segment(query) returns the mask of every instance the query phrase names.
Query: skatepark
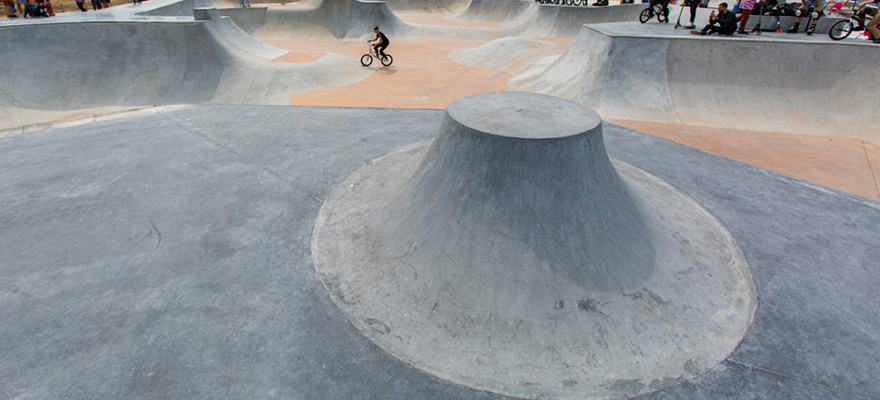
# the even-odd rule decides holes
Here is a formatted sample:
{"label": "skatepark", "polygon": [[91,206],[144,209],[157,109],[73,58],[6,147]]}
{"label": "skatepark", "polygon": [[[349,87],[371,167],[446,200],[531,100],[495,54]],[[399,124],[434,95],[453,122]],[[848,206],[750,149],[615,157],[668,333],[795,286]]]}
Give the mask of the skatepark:
{"label": "skatepark", "polygon": [[[0,331],[0,399],[880,399],[880,136],[876,108],[880,78],[880,46],[856,37],[832,42],[827,33],[840,17],[822,17],[813,36],[766,31],[760,35],[696,36],[672,25],[690,11],[671,4],[671,23],[638,22],[647,5],[563,6],[519,0],[315,0],[252,2],[249,8],[228,0],[153,0],[91,12],[0,20]],[[376,25],[390,38],[393,63],[361,65]],[[718,1],[696,14],[697,28],[706,24]]]}

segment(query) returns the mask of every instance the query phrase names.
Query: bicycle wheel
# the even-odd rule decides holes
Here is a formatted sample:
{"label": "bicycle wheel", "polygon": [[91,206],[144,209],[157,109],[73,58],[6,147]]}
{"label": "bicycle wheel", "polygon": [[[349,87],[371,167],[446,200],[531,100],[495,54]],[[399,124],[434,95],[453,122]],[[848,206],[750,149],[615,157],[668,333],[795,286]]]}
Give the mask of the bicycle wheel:
{"label": "bicycle wheel", "polygon": [[849,36],[853,29],[853,22],[845,20],[843,21],[839,21],[833,25],[829,32],[829,37],[833,40],[840,40],[844,39]]}
{"label": "bicycle wheel", "polygon": [[[571,5],[576,6],[580,6],[581,4],[581,0],[571,0]],[[586,1],[588,0],[583,0]]]}
{"label": "bicycle wheel", "polygon": [[372,56],[368,54],[364,54],[361,58],[361,64],[366,67],[372,64],[373,58]]}
{"label": "bicycle wheel", "polygon": [[381,64],[386,67],[391,65],[393,62],[393,57],[390,55],[386,54],[385,57],[380,59]]}
{"label": "bicycle wheel", "polygon": [[668,9],[664,10],[662,9],[657,12],[657,16],[658,22],[663,23],[668,23],[668,13],[669,13]]}
{"label": "bicycle wheel", "polygon": [[651,9],[650,8],[646,8],[641,12],[639,16],[639,20],[641,23],[645,23],[649,20],[651,19],[652,15]]}

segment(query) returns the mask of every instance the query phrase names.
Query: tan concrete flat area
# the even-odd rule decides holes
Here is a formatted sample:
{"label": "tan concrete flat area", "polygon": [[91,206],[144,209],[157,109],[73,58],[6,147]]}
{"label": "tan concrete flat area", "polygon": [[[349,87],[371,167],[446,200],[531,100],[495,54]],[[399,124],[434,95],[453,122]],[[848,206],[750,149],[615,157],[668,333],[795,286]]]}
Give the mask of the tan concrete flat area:
{"label": "tan concrete flat area", "polygon": [[667,139],[731,159],[807,181],[875,201],[880,201],[880,188],[877,181],[880,176],[880,146],[860,140],[724,129],[637,121],[613,120],[611,122],[642,132]]}
{"label": "tan concrete flat area", "polygon": [[[454,50],[477,47],[484,42],[479,41],[447,40],[424,40],[417,42],[393,41],[387,52],[395,58],[391,67],[382,67],[375,59],[371,68],[376,72],[366,79],[354,84],[325,91],[291,96],[291,104],[302,106],[322,106],[445,109],[448,104],[458,98],[472,94],[506,90],[506,85],[511,77],[505,73],[493,70],[459,64],[450,59],[448,55]],[[268,42],[278,47],[311,53],[325,51],[335,52],[351,57],[353,63],[359,63],[360,56],[368,50],[365,42]],[[299,55],[285,55],[295,60]]]}

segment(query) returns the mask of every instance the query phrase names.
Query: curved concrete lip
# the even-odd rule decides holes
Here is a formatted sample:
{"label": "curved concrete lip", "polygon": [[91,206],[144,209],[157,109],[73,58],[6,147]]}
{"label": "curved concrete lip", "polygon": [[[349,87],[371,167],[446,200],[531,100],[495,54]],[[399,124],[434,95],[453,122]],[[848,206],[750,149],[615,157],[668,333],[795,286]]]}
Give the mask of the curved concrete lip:
{"label": "curved concrete lip", "polygon": [[[634,281],[610,279],[607,286],[584,285],[581,280],[543,263],[520,237],[498,225],[483,229],[471,223],[475,218],[458,219],[445,225],[439,222],[448,210],[429,203],[444,196],[433,192],[413,204],[401,200],[402,193],[412,197],[413,179],[422,178],[427,160],[437,155],[444,142],[456,129],[455,110],[449,112],[440,136],[433,145],[407,149],[376,159],[346,179],[321,209],[311,243],[317,273],[337,305],[364,335],[390,354],[427,373],[464,386],[510,396],[535,399],[596,399],[629,398],[675,385],[708,371],[726,358],[744,337],[755,314],[756,298],[749,268],[734,238],[722,224],[696,202],[662,180],[627,164],[614,162],[609,180],[621,180],[639,215],[644,231],[653,248],[650,268],[633,269],[647,274]],[[588,138],[600,161],[604,156],[600,125],[582,135],[562,136],[563,148],[571,147],[571,137]],[[625,255],[636,250],[625,239],[616,243]],[[524,142],[515,135],[508,135],[502,140]],[[562,106],[560,99],[549,98],[548,104]],[[603,191],[592,188],[582,196],[586,197]],[[540,195],[523,193],[522,199]],[[622,258],[637,263],[639,258]]]}
{"label": "curved concrete lip", "polygon": [[573,136],[592,130],[601,124],[601,117],[594,111],[572,102],[560,102],[556,97],[543,94],[524,92],[517,92],[517,96],[527,103],[528,107],[511,107],[507,100],[510,96],[510,92],[496,92],[457,99],[448,106],[447,113],[454,120],[463,125],[476,131],[492,135],[525,139],[549,139]]}

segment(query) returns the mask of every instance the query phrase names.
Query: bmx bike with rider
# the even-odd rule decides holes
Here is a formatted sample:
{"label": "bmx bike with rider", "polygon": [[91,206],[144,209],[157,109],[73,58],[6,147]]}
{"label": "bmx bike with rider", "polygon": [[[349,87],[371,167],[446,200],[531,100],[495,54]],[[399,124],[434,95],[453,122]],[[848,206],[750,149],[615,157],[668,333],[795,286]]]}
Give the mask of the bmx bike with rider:
{"label": "bmx bike with rider", "polygon": [[374,59],[379,59],[380,63],[384,66],[390,66],[393,62],[393,57],[389,54],[385,52],[384,57],[382,57],[376,53],[374,46],[368,43],[368,53],[364,54],[361,58],[361,64],[366,67],[371,65]]}
{"label": "bmx bike with rider", "polygon": [[659,23],[667,23],[669,11],[667,2],[660,0],[651,1],[650,7],[645,9],[640,13],[639,20],[641,23],[645,23],[656,16]]}
{"label": "bmx bike with rider", "polygon": [[[831,39],[837,41],[842,40],[850,36],[853,31],[868,31],[868,36],[872,36],[867,28],[868,24],[874,24],[875,29],[880,29],[880,23],[872,22],[880,11],[868,4],[862,3],[859,5],[853,1],[852,9],[853,11],[850,19],[836,22],[831,28],[828,34]],[[866,17],[872,17],[870,21],[865,22]],[[880,42],[877,38],[872,38],[875,43]]]}

